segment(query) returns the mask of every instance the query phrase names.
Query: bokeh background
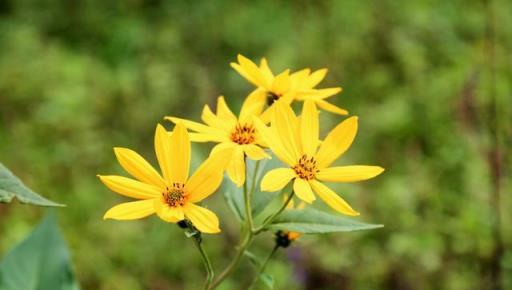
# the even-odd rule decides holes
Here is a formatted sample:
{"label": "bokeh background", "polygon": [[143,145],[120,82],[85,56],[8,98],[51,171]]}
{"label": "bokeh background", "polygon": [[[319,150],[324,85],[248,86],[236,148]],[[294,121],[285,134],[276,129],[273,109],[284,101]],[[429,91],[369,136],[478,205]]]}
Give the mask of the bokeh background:
{"label": "bokeh background", "polygon": [[[60,225],[72,251],[74,267],[83,289],[115,290],[166,289],[198,289],[202,283],[203,268],[196,250],[177,228],[154,217],[134,222],[102,221],[104,211],[124,199],[107,190],[97,181],[96,173],[122,173],[112,153],[112,146],[132,147],[154,162],[152,142],[155,126],[166,114],[198,119],[203,103],[214,105],[215,98],[222,93],[236,110],[252,87],[228,66],[239,52],[255,60],[266,55],[273,70],[329,67],[329,75],[323,86],[343,86],[344,92],[330,100],[360,117],[360,130],[355,143],[339,164],[373,164],[385,167],[386,173],[368,182],[342,185],[336,188],[361,214],[360,220],[385,224],[385,228],[367,232],[303,237],[271,263],[268,270],[275,277],[276,289],[394,289],[512,289],[511,163],[512,109],[512,17],[512,1],[250,1],[117,1],[1,0],[0,11],[0,160],[36,191],[68,206],[58,211]],[[0,255],[26,236],[44,214],[44,209],[20,204],[0,205]],[[224,234],[205,238],[217,270],[225,265],[237,240],[237,222],[219,194],[210,201],[221,216]],[[250,280],[248,261],[221,289],[242,289]],[[321,130],[325,133],[344,117],[323,113]],[[264,255],[272,245],[271,234],[258,239],[254,251]],[[210,145],[194,145],[196,160],[202,160]]]}

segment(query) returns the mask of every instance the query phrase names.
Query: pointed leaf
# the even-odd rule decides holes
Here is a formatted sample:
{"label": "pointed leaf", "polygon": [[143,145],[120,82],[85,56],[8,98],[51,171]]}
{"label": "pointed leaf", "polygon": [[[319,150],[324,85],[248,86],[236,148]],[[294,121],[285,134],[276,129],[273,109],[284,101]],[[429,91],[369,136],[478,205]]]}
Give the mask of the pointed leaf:
{"label": "pointed leaf", "polygon": [[307,208],[303,209],[289,209],[284,211],[268,228],[272,230],[283,230],[309,234],[340,232],[346,232],[373,229],[383,227],[383,225],[374,224],[370,224],[358,221],[354,219],[328,213],[311,208]]}
{"label": "pointed leaf", "polygon": [[246,250],[244,253],[245,256],[247,256],[252,265],[257,269],[260,269],[262,264],[262,263],[258,257],[253,253],[249,251]]}
{"label": "pointed leaf", "polygon": [[[262,262],[259,257],[258,257],[253,253],[249,251],[245,251],[243,255],[247,256],[252,265],[259,271],[260,270],[262,266]],[[274,280],[272,276],[263,272],[264,273],[260,273],[258,278],[270,289],[274,289]]]}
{"label": "pointed leaf", "polygon": [[79,290],[78,286],[71,268],[70,254],[67,249],[66,244],[58,229],[54,216],[52,215],[46,217],[34,231],[23,241],[8,253],[0,263],[0,289],[5,290],[19,290],[26,289],[43,290],[47,289],[58,290]]}
{"label": "pointed leaf", "polygon": [[273,277],[266,273],[261,273],[259,277],[267,287],[268,288],[272,290],[273,288],[274,290],[274,281]]}
{"label": "pointed leaf", "polygon": [[34,192],[23,184],[19,178],[18,178],[8,169],[0,162],[0,202],[5,203],[9,203],[15,198],[21,202],[35,205],[44,206],[63,206],[62,204],[58,204],[43,197]]}

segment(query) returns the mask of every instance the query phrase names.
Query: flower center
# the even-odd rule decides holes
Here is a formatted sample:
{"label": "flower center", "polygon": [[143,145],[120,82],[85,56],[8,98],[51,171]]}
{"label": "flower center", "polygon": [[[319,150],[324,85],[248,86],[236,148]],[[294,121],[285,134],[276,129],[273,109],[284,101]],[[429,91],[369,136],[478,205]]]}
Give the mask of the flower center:
{"label": "flower center", "polygon": [[173,183],[172,187],[166,187],[165,191],[162,194],[164,200],[169,206],[174,207],[182,206],[185,204],[186,200],[184,189],[184,184],[180,183]]}
{"label": "flower center", "polygon": [[267,102],[267,106],[270,106],[282,96],[273,92],[269,91],[268,90],[266,97]]}
{"label": "flower center", "polygon": [[238,123],[235,127],[231,134],[230,139],[234,142],[241,145],[248,144],[252,144],[255,140],[255,129],[252,124],[246,124],[248,123],[242,124]]}
{"label": "flower center", "polygon": [[297,164],[294,166],[292,168],[299,177],[303,179],[310,180],[314,178],[316,173],[319,171],[317,167],[316,160],[312,157],[308,157],[305,153],[299,160]]}

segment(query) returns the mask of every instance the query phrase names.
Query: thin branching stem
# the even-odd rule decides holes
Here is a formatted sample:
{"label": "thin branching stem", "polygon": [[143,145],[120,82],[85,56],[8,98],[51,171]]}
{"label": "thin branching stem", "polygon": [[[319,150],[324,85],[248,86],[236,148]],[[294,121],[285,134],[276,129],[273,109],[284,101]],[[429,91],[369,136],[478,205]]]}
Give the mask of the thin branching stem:
{"label": "thin branching stem", "polygon": [[248,191],[247,180],[247,172],[248,174],[247,165],[247,159],[245,156],[244,160],[245,166],[245,180],[243,188],[245,209],[245,213],[246,227],[249,232],[253,232],[253,222],[252,213],[251,200],[255,185],[253,184],[255,183],[254,179],[251,188],[251,192]]}
{"label": "thin branching stem", "polygon": [[267,266],[270,261],[279,248],[279,246],[280,245],[276,244],[270,253],[260,267],[253,280],[248,288],[248,290],[251,290],[257,283],[257,282],[260,278],[260,276],[264,273]]}
{"label": "thin branching stem", "polygon": [[256,228],[253,232],[253,234],[257,235],[258,234],[264,230],[266,229],[266,227],[272,223],[286,208],[291,201],[294,195],[294,191],[292,190],[285,202],[282,205],[280,209],[273,214],[268,218],[265,221],[260,227]]}
{"label": "thin branching stem", "polygon": [[[253,233],[253,222],[252,218],[251,197],[255,187],[254,181],[251,187],[251,193],[247,189],[247,164],[244,159],[245,164],[245,168],[246,181],[244,184],[244,194],[245,216],[246,225],[237,251],[234,258],[231,262],[212,284],[207,289],[211,290],[214,289],[233,272],[240,262],[246,250],[252,242],[254,236]],[[257,167],[259,163],[258,161]]]}

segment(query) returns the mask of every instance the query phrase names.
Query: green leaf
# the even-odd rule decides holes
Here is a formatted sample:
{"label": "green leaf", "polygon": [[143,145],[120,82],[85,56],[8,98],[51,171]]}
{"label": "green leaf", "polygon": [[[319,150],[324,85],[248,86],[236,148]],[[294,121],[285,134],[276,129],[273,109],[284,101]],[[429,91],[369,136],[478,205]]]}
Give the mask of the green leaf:
{"label": "green leaf", "polygon": [[244,253],[245,256],[247,256],[252,265],[255,266],[256,269],[260,269],[262,264],[262,263],[258,257],[253,253],[249,251],[246,250]]}
{"label": "green leaf", "polygon": [[266,273],[261,273],[259,276],[260,280],[270,289],[274,289],[274,281],[273,277]]}
{"label": "green leaf", "polygon": [[272,230],[282,230],[309,234],[340,232],[346,232],[373,229],[383,227],[383,225],[365,223],[338,215],[334,215],[311,208],[306,208],[304,209],[290,209],[286,210],[274,220],[274,221],[268,228]]}
{"label": "green leaf", "polygon": [[[262,262],[259,257],[258,257],[253,253],[249,251],[245,251],[243,255],[247,256],[252,265],[259,271],[260,270],[262,266]],[[270,289],[274,289],[274,281],[273,277],[268,274],[264,273],[260,273],[258,278]]]}
{"label": "green leaf", "polygon": [[[260,192],[260,186],[261,180],[266,172],[272,169],[279,167],[281,163],[277,160],[276,156],[271,159],[264,159],[259,161],[260,163],[255,176],[256,165],[258,161],[247,159],[247,177],[246,181],[248,190],[251,190],[254,180],[254,192],[251,198],[252,215],[256,216],[264,210],[266,206],[270,203],[272,199],[278,195],[278,192]],[[244,220],[245,216],[243,192],[243,187],[238,187],[226,177],[224,183],[223,192],[228,204],[239,220]]]}
{"label": "green leaf", "polygon": [[71,268],[70,255],[68,251],[64,240],[60,233],[54,215],[48,215],[28,237],[8,253],[0,263],[0,289],[7,290],[79,290],[78,286]]}
{"label": "green leaf", "polygon": [[43,197],[34,192],[23,184],[14,174],[1,163],[0,164],[0,202],[5,203],[9,203],[15,198],[21,202],[35,205],[44,206],[63,206],[62,204],[58,204]]}

